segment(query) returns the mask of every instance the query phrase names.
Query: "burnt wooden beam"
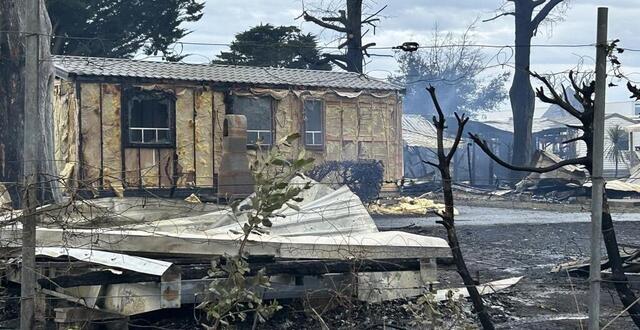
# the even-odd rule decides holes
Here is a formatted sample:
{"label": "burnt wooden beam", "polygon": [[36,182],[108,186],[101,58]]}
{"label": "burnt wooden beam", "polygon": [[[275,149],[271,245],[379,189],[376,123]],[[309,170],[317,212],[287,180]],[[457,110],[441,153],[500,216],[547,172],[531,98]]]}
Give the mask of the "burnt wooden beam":
{"label": "burnt wooden beam", "polygon": [[[266,263],[262,262],[249,264],[250,268],[248,275],[255,275],[264,268],[265,275],[273,275],[284,274],[300,276],[314,276],[332,273],[382,272],[389,271],[415,271],[420,269],[420,261],[416,259],[404,259],[402,260],[368,260],[346,261],[320,261],[316,260],[302,261],[282,261]],[[52,278],[42,278],[37,281],[42,288],[52,290],[58,287],[66,288],[79,286],[116,284],[146,282],[160,282],[160,276],[125,271],[121,274],[116,274],[111,271],[105,270],[101,271],[91,271],[78,275],[64,275]],[[211,268],[210,264],[202,263],[203,264],[180,265],[182,280],[201,279],[212,276],[208,273]],[[219,272],[212,277],[227,277],[225,273]]]}

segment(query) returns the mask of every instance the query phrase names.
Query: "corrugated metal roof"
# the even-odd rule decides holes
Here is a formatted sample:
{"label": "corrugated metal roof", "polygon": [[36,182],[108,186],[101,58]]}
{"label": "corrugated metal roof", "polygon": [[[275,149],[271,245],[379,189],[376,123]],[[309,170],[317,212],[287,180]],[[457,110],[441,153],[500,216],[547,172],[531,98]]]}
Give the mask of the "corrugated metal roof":
{"label": "corrugated metal roof", "polygon": [[[402,136],[406,145],[411,146],[437,149],[437,131],[433,124],[421,115],[409,114],[404,114],[402,117]],[[445,137],[444,142],[444,147],[448,149],[453,146],[453,140]]]}
{"label": "corrugated metal roof", "polygon": [[402,90],[401,87],[379,80],[355,73],[348,72],[262,67],[176,63],[125,59],[67,56],[53,56],[53,62],[59,76],[68,75],[102,77],[120,77],[150,79],[208,82],[273,85],[283,85],[317,87],[324,87],[361,90]]}

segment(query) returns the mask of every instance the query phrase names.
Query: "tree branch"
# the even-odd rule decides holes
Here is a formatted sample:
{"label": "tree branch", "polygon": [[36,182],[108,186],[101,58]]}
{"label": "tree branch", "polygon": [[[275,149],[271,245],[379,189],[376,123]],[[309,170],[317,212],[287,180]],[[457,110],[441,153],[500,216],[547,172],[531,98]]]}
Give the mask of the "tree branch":
{"label": "tree branch", "polygon": [[500,165],[508,169],[516,171],[532,172],[539,173],[546,173],[560,168],[567,165],[585,165],[585,167],[590,160],[586,157],[582,157],[564,160],[549,166],[543,167],[536,167],[518,166],[510,164],[501,159],[496,155],[493,152],[488,146],[485,141],[481,139],[478,135],[476,135],[469,133],[470,138],[485,152],[485,154],[495,161]]}
{"label": "tree branch", "polygon": [[[532,20],[530,27],[532,31],[538,30],[537,29],[540,24],[558,4],[559,4],[564,0],[549,0],[536,15]],[[536,6],[540,5],[545,2],[543,0],[542,3],[536,5]],[[541,0],[537,1],[540,2]]]}
{"label": "tree branch", "polygon": [[457,120],[458,124],[457,132],[455,136],[454,142],[449,152],[446,157],[450,162],[452,159],[464,133],[464,128],[468,121],[469,121],[469,117],[467,117],[463,113],[460,117],[457,112],[453,112]]}
{"label": "tree branch", "polygon": [[543,102],[551,104],[555,104],[559,106],[568,112],[573,116],[578,119],[582,118],[582,113],[576,109],[564,98],[557,93],[547,78],[540,75],[534,72],[529,71],[531,75],[541,81],[549,90],[551,97],[547,96],[544,92],[544,88],[542,87],[536,89],[536,96]]}
{"label": "tree branch", "polygon": [[328,23],[322,20],[310,15],[305,11],[304,13],[303,11],[303,17],[305,21],[312,22],[322,27],[333,30],[339,32],[346,33],[348,32],[346,28],[345,27],[341,27],[333,24]]}
{"label": "tree branch", "polygon": [[344,10],[340,10],[338,11],[340,15],[339,17],[322,17],[322,21],[327,22],[338,22],[344,25],[345,26],[347,26],[347,21],[346,14]]}
{"label": "tree branch", "polygon": [[348,64],[347,66],[348,61],[345,55],[331,54],[323,54],[323,57],[330,62],[336,65],[342,69],[346,71],[348,71]]}
{"label": "tree branch", "polygon": [[504,12],[502,13],[497,15],[493,17],[488,19],[482,20],[482,22],[489,22],[497,19],[501,17],[511,15],[511,16],[515,16],[515,12]]}
{"label": "tree branch", "polygon": [[633,85],[629,82],[627,82],[627,86],[628,90],[632,93],[632,96],[629,98],[635,98],[636,100],[640,100],[640,89]]}
{"label": "tree branch", "polygon": [[385,9],[389,5],[386,5],[384,6],[376,12],[370,15],[362,21],[362,24],[369,23],[375,21],[379,21],[378,17],[374,19],[375,15],[376,16]]}

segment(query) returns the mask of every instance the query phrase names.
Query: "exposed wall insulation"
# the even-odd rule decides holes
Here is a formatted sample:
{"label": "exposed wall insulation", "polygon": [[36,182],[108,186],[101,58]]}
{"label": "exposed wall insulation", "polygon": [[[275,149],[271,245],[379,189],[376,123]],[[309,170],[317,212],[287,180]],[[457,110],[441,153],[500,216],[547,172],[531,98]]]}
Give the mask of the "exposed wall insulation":
{"label": "exposed wall insulation", "polygon": [[222,156],[222,148],[223,126],[224,118],[225,114],[224,93],[216,91],[213,93],[214,113],[214,139],[213,143],[214,155],[214,173],[218,174],[221,160]]}
{"label": "exposed wall insulation", "polygon": [[196,117],[195,126],[196,170],[196,185],[200,187],[213,187],[213,119],[212,92],[199,89],[195,91],[195,101]]}
{"label": "exposed wall insulation", "polygon": [[78,107],[74,84],[67,81],[57,81],[54,90],[53,100],[54,145],[54,155],[57,167],[64,181],[64,186],[70,188],[74,184],[69,180],[74,174],[73,168],[76,168],[78,146],[77,145],[77,126],[76,122],[78,113]]}
{"label": "exposed wall insulation", "polygon": [[81,84],[81,124],[81,146],[82,144],[81,157],[82,171],[81,176],[82,184],[96,188],[100,186],[101,159],[102,149],[100,138],[101,127],[100,100],[101,95],[100,90],[100,84],[90,83]]}
{"label": "exposed wall insulation", "polygon": [[176,103],[176,153],[178,157],[178,187],[191,186],[195,184],[195,178],[196,166],[194,158],[194,103],[194,96],[193,89],[187,88],[176,88],[176,94],[177,98]]}
{"label": "exposed wall insulation", "polygon": [[152,188],[159,187],[160,179],[160,164],[159,153],[157,149],[145,148],[140,148],[140,170],[142,178],[142,183],[143,187],[148,188]]}
{"label": "exposed wall insulation", "polygon": [[141,183],[141,172],[140,167],[139,148],[126,148],[124,153],[125,159],[125,181],[127,188],[136,188],[140,187]]}
{"label": "exposed wall insulation", "polygon": [[112,188],[119,189],[122,184],[122,166],[121,143],[121,91],[119,85],[109,84],[102,84],[102,131],[103,153],[103,180],[105,189]]}
{"label": "exposed wall insulation", "polygon": [[342,103],[342,125],[343,123],[342,132],[343,136],[342,137],[343,140],[348,140],[355,141],[358,139],[359,127],[360,123],[359,116],[358,106],[357,102],[353,100],[349,100],[345,99]]}
{"label": "exposed wall insulation", "polygon": [[[103,180],[105,188],[122,193],[121,180],[127,189],[148,188],[170,188],[175,185],[180,188],[193,186],[206,188],[214,187],[222,153],[223,122],[225,113],[224,92],[219,90],[213,91],[201,86],[179,86],[164,84],[162,88],[175,90],[176,98],[175,129],[176,148],[126,148],[123,154],[121,148],[121,86],[117,84],[82,84],[80,93],[81,103],[78,109],[74,83],[61,80],[56,86],[54,102],[56,157],[65,163],[58,166],[67,175],[74,170],[73,164],[80,158],[83,164],[82,170],[76,165],[75,170],[94,188],[99,188]],[[325,145],[323,150],[307,150],[307,155],[314,157],[318,163],[327,160],[379,159],[385,164],[385,180],[399,179],[402,174],[402,154],[400,130],[400,120],[401,104],[396,93],[373,95],[367,92],[301,91],[250,89],[244,93],[255,95],[269,95],[275,98],[275,141],[294,132],[304,133],[303,99],[311,97],[324,99],[324,117]],[[304,147],[302,138],[294,146],[291,156]],[[148,84],[139,86],[147,89],[157,88],[161,85]],[[79,114],[82,122],[76,123]],[[76,141],[79,134],[81,141]]]}

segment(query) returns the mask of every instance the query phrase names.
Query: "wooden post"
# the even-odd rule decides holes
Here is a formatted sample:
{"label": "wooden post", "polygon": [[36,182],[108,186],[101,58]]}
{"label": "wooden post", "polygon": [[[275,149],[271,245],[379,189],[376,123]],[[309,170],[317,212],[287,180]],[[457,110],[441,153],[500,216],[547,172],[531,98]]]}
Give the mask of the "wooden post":
{"label": "wooden post", "polygon": [[608,8],[598,7],[597,30],[596,76],[594,107],[593,135],[592,186],[591,241],[590,286],[589,309],[589,330],[599,329],[600,304],[601,258],[601,237],[604,183],[603,176],[604,132],[605,98],[606,94],[606,57],[608,14]]}
{"label": "wooden post", "polygon": [[38,111],[39,99],[39,64],[40,12],[40,0],[24,0],[25,26],[24,34],[25,41],[24,90],[24,134],[23,157],[23,190],[22,207],[23,211],[22,222],[22,256],[21,279],[21,320],[20,325],[21,329],[35,329],[35,304],[36,286],[35,265],[36,217],[35,213],[36,203],[37,165],[37,147],[39,143],[38,135],[40,131]]}

